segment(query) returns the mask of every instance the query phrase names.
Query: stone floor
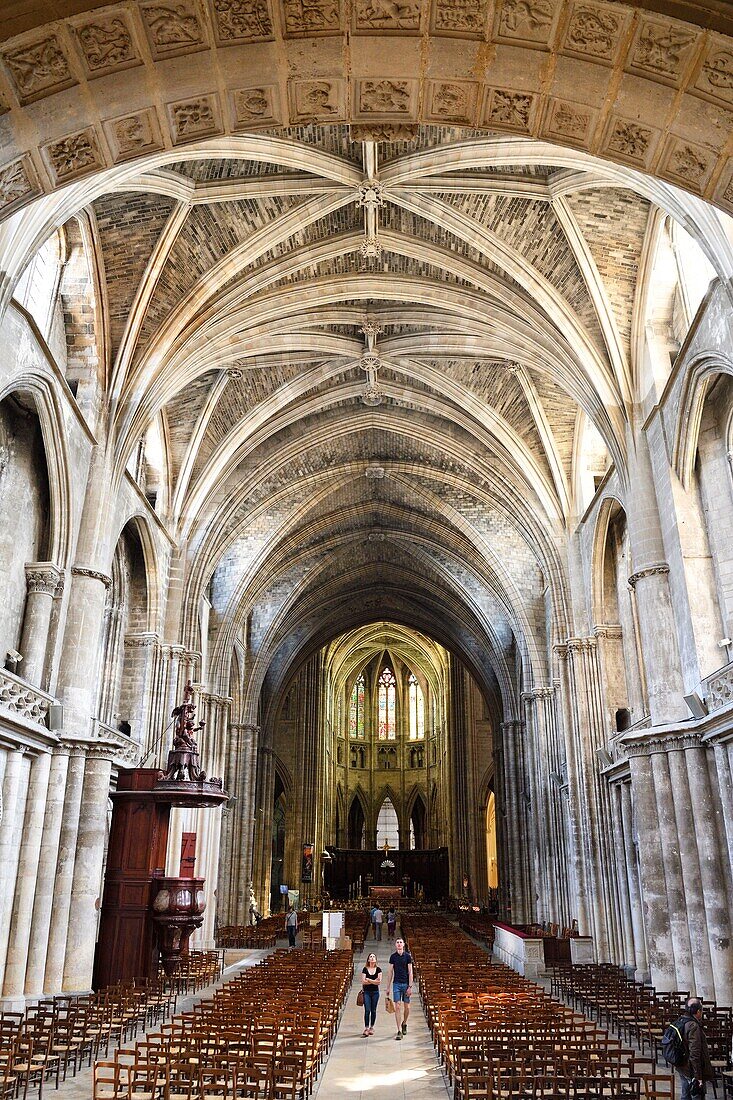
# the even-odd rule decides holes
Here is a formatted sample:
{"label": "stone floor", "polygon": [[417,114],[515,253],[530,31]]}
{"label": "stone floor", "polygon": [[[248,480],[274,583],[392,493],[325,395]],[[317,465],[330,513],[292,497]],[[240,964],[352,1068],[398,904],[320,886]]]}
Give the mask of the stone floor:
{"label": "stone floor", "polygon": [[355,981],[343,1012],[338,1032],[325,1067],[320,1076],[314,1094],[315,1100],[334,1100],[349,1097],[371,1100],[381,1095],[393,1100],[443,1100],[450,1095],[441,1069],[436,1057],[418,994],[413,993],[408,1033],[401,1042],[396,1042],[393,1018],[385,1012],[383,991],[380,996],[374,1036],[363,1038],[363,1010],[356,1005],[360,973],[369,952],[376,950],[378,961],[384,972],[383,986],[386,982],[389,955],[394,948],[386,940],[376,944],[370,938],[362,955],[355,956]]}

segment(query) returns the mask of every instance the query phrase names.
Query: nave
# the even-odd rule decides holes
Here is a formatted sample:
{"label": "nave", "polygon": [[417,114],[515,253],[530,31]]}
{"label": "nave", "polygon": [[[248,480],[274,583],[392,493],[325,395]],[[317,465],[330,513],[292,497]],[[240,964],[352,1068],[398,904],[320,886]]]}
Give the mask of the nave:
{"label": "nave", "polygon": [[[537,983],[491,958],[491,951],[443,916],[415,910],[405,914],[398,929],[414,959],[416,979],[407,1031],[401,1042],[395,1042],[394,1016],[385,1011],[385,994],[392,941],[368,936],[362,949],[325,951],[315,935],[296,948],[227,953],[234,961],[223,971],[224,955],[193,956],[176,979],[145,987],[109,990],[97,1013],[87,1017],[82,999],[60,998],[27,1012],[24,1020],[4,1012],[0,1020],[0,1097],[47,1095],[55,1088],[58,1100],[323,1100],[344,1096],[365,1100],[381,1090],[404,1100],[566,1100],[675,1100],[675,1075],[661,1058],[661,1035],[668,1021],[678,1017],[687,992],[662,994],[635,983],[646,1004],[634,1009],[620,991],[634,986],[616,967],[550,966]],[[723,1069],[733,1036],[732,1009],[707,1004],[705,1026],[723,1097],[733,1092],[730,1072]],[[362,967],[373,950],[384,975],[373,1036],[363,1037],[363,1009],[356,1004]],[[352,927],[368,918],[352,913]]]}

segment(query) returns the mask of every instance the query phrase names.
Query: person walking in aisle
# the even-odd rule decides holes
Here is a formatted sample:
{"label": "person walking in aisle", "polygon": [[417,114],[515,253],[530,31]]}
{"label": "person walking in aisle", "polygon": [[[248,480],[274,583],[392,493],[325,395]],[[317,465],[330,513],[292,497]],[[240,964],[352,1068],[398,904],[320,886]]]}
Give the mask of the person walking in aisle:
{"label": "person walking in aisle", "polygon": [[413,962],[411,954],[405,950],[404,939],[400,938],[395,941],[395,950],[389,958],[390,967],[386,995],[393,998],[397,1031],[395,1038],[400,1041],[407,1032],[407,1022],[409,1017],[411,996],[413,980]]}
{"label": "person walking in aisle", "polygon": [[362,989],[364,1005],[364,1026],[363,1036],[372,1035],[376,1018],[377,1006],[379,998],[379,987],[382,977],[382,970],[377,964],[376,954],[370,953],[362,970]]}
{"label": "person walking in aisle", "polygon": [[391,905],[388,911],[387,916],[388,938],[391,942],[394,938],[396,929],[396,923],[397,917],[394,905]]}
{"label": "person walking in aisle", "polygon": [[297,911],[293,906],[287,914],[285,923],[288,937],[289,948],[296,948],[296,938],[298,927],[298,916]]}
{"label": "person walking in aisle", "polygon": [[707,1042],[702,1025],[702,1004],[699,998],[694,997],[687,1000],[683,1017],[683,1037],[688,1058],[677,1069],[681,1082],[681,1100],[687,1100],[694,1097],[702,1097],[706,1095],[706,1082],[715,1080],[715,1073],[710,1059]]}
{"label": "person walking in aisle", "polygon": [[382,937],[382,928],[384,920],[384,913],[378,905],[374,913],[375,937],[376,941],[381,941]]}

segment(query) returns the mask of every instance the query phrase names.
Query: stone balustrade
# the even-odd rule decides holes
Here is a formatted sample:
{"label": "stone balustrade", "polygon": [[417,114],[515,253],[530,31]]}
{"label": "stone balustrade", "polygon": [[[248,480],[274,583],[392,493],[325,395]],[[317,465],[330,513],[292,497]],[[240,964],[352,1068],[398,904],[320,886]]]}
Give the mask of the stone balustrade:
{"label": "stone balustrade", "polygon": [[706,678],[703,682],[704,695],[710,712],[719,710],[733,702],[733,661]]}
{"label": "stone balustrade", "polygon": [[0,713],[23,725],[30,723],[35,727],[45,726],[50,704],[54,701],[53,697],[31,685],[21,678],[6,670],[0,670]]}

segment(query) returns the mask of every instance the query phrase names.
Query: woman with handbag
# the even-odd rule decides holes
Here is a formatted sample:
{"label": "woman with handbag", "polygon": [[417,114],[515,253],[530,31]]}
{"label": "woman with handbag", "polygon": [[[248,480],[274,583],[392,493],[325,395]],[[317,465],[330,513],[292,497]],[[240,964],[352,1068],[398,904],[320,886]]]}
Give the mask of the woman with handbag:
{"label": "woman with handbag", "polygon": [[377,1006],[379,998],[379,986],[381,982],[382,973],[381,969],[377,964],[377,958],[374,953],[370,953],[362,970],[362,988],[357,998],[358,1004],[363,1004],[365,1027],[363,1033],[365,1037],[373,1034],[373,1029],[376,1018]]}

